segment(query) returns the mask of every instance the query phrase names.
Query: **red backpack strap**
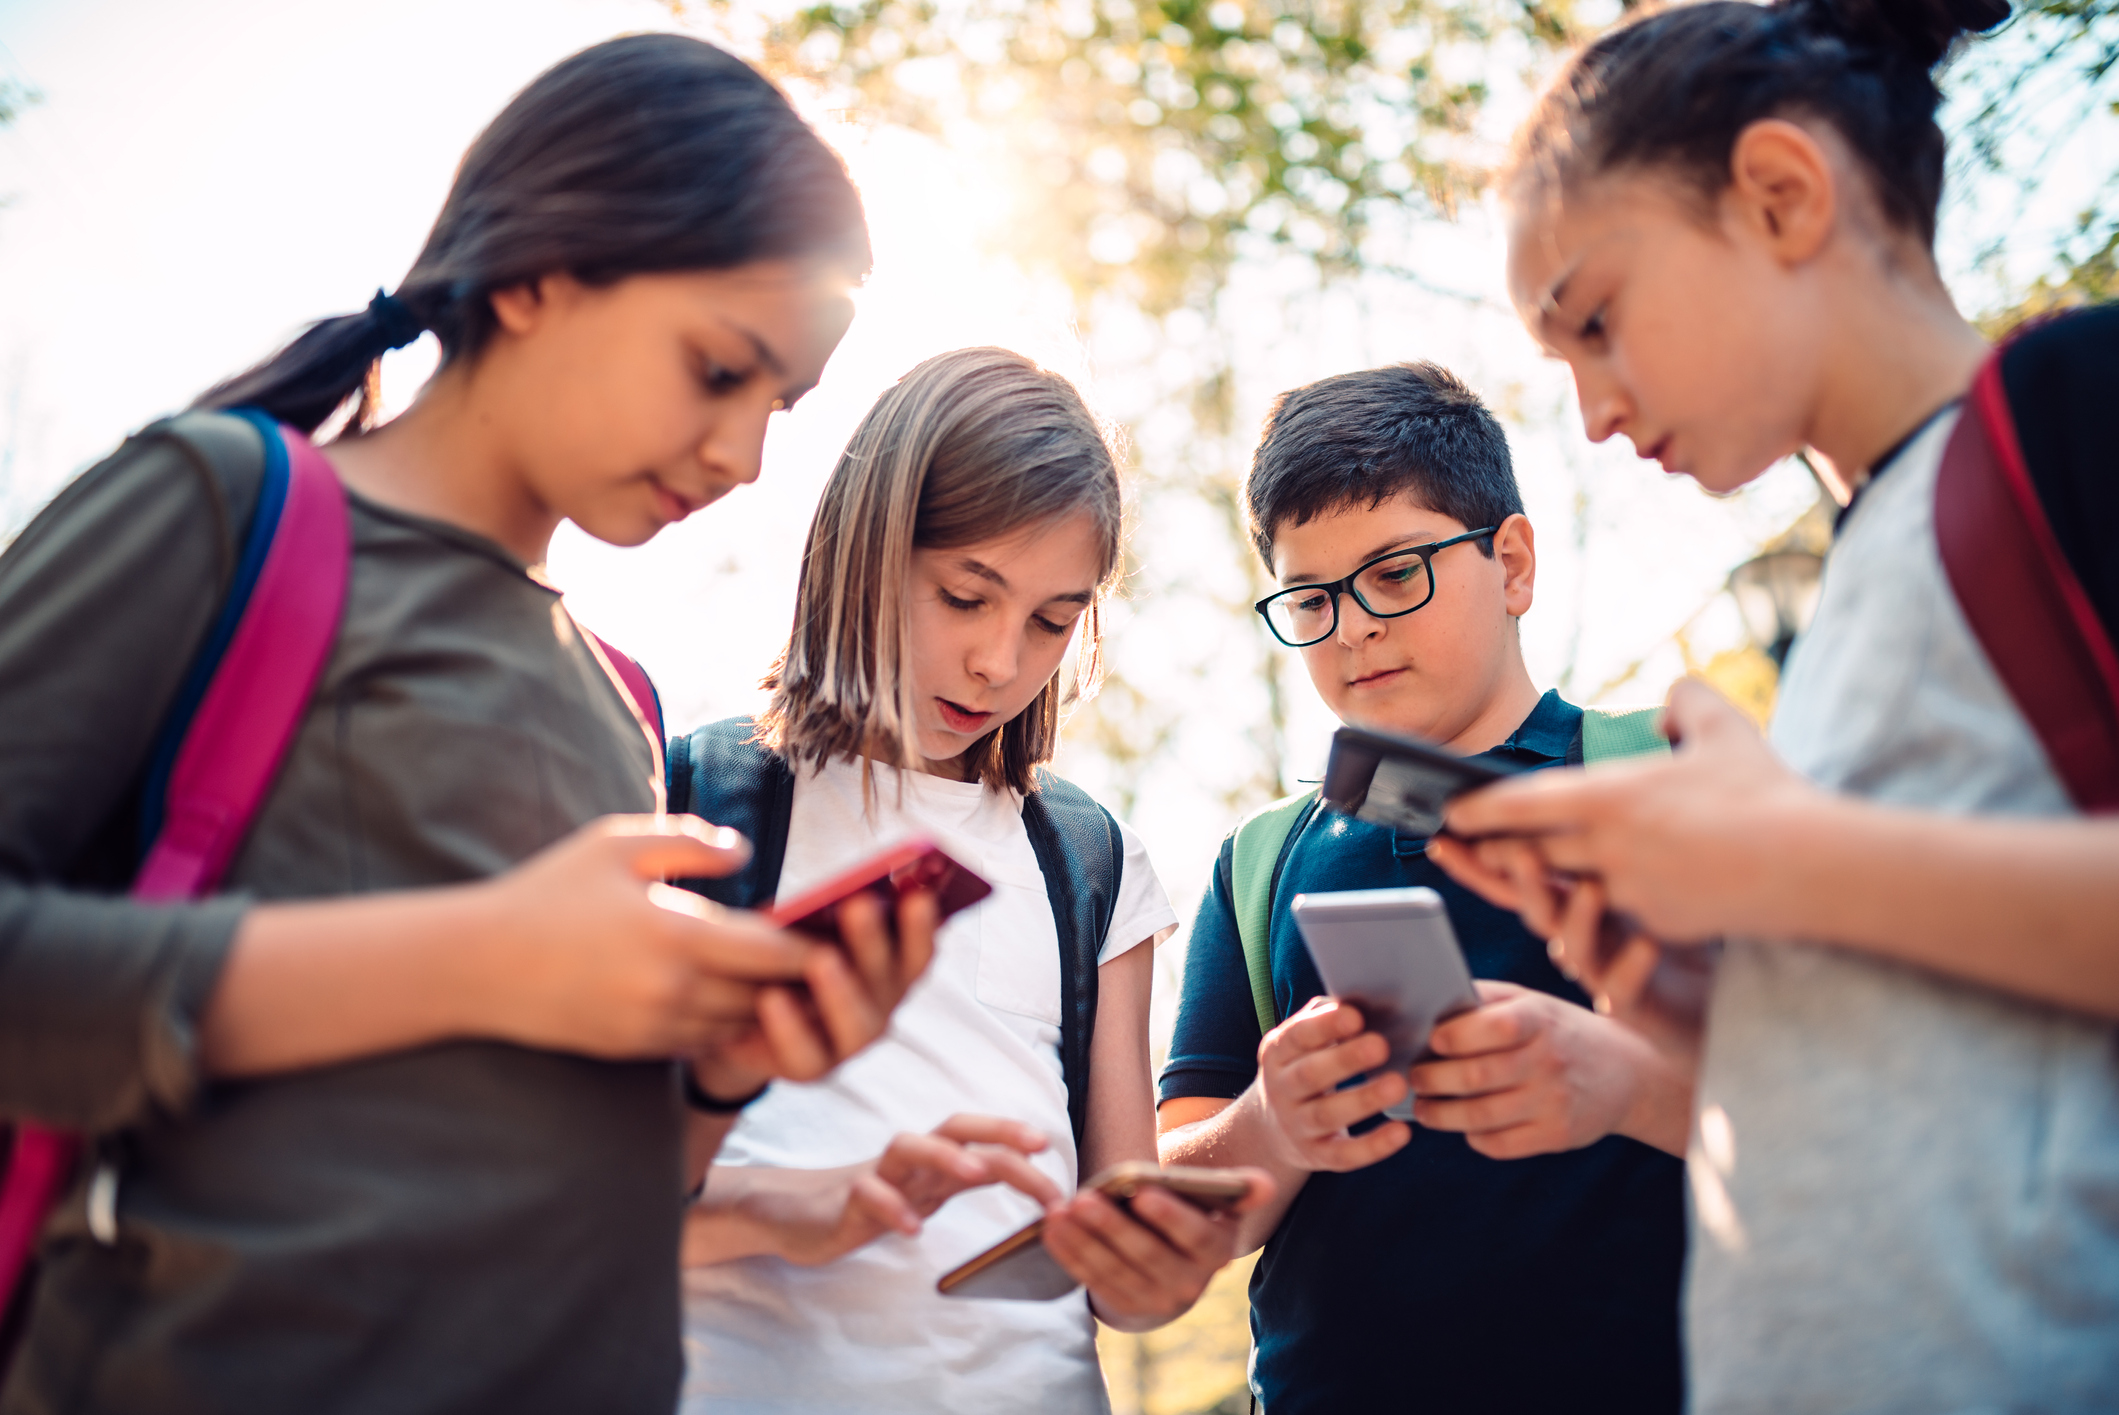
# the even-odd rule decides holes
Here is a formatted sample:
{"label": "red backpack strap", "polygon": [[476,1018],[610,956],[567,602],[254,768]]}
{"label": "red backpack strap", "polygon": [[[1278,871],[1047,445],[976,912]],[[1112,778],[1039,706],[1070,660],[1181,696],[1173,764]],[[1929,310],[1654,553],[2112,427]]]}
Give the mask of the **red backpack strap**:
{"label": "red backpack strap", "polygon": [[2079,809],[2093,813],[2119,811],[2119,656],[2089,596],[2062,551],[2028,470],[2002,379],[1999,353],[1982,365],[1942,458],[1936,487],[1935,522],[1942,563],[1966,619]]}
{"label": "red backpack strap", "polygon": [[[216,887],[277,772],[337,636],[350,568],[350,537],[344,491],[329,464],[299,432],[281,426],[289,479],[261,566],[237,624],[186,729],[169,772],[166,812],[130,892],[134,898],[163,901],[199,897]],[[37,1233],[72,1175],[80,1141],[70,1134],[27,1123],[18,1127],[0,1192],[0,1307],[15,1301]]]}

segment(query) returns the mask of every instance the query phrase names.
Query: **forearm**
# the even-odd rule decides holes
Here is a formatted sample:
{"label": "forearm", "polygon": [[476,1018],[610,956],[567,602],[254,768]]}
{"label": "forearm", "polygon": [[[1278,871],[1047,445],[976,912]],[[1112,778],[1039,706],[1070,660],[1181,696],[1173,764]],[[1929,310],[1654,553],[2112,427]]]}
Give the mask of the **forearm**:
{"label": "forearm", "polygon": [[207,1074],[253,1076],[315,1067],[491,1031],[492,995],[504,973],[479,961],[500,928],[489,889],[474,885],[300,903],[260,905],[250,910],[239,927],[200,1023],[199,1059]]}
{"label": "forearm", "polygon": [[1161,1164],[1209,1167],[1255,1166],[1268,1171],[1275,1183],[1275,1194],[1271,1201],[1239,1219],[1237,1255],[1257,1250],[1271,1237],[1310,1173],[1288,1159],[1275,1136],[1259,1085],[1256,1081],[1237,1098],[1210,1117],[1171,1129],[1158,1137]]}
{"label": "forearm", "polygon": [[727,1137],[740,1119],[740,1112],[725,1114],[711,1114],[687,1108],[685,1139],[685,1192],[701,1194],[714,1160]]}
{"label": "forearm", "polygon": [[703,1192],[686,1213],[680,1262],[687,1267],[707,1266],[760,1255],[795,1260],[793,1236],[797,1229],[810,1233],[836,1220],[845,1203],[845,1191],[852,1168],[797,1170],[753,1166],[716,1164],[708,1168]]}
{"label": "forearm", "polygon": [[1685,1155],[1689,1142],[1696,1071],[1690,1063],[1670,1057],[1644,1042],[1638,1062],[1638,1085],[1633,1101],[1615,1132],[1681,1158]]}
{"label": "forearm", "polygon": [[1782,823],[1765,847],[1783,863],[1760,908],[1761,934],[1802,938],[1862,949],[2034,999],[2119,1019],[2119,820],[2045,821],[1952,817],[1879,807],[1842,798],[1824,798]]}

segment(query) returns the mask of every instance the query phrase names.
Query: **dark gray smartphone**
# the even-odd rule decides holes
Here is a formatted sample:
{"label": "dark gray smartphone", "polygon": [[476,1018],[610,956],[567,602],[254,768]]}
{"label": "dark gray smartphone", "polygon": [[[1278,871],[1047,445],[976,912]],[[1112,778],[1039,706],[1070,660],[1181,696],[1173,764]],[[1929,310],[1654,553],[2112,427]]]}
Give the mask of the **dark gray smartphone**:
{"label": "dark gray smartphone", "polygon": [[[1383,1035],[1391,1048],[1385,1070],[1402,1070],[1427,1057],[1429,1036],[1436,1023],[1479,1005],[1479,996],[1440,895],[1430,888],[1407,888],[1297,894],[1290,911],[1329,994],[1358,1006],[1367,1028]],[[1399,1119],[1411,1119],[1411,1097],[1384,1113]]]}
{"label": "dark gray smartphone", "polygon": [[1444,808],[1451,798],[1513,774],[1521,768],[1460,757],[1426,740],[1344,725],[1335,731],[1322,790],[1323,800],[1342,812],[1425,838],[1441,829]]}

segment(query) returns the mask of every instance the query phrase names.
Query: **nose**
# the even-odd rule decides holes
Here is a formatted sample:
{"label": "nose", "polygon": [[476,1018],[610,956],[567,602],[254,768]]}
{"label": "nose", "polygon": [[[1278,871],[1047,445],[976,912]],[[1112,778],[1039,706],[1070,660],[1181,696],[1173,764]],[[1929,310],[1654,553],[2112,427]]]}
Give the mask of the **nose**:
{"label": "nose", "polygon": [[1017,676],[1021,647],[1021,632],[996,625],[985,629],[970,644],[966,659],[967,671],[989,688],[1005,688]]}
{"label": "nose", "polygon": [[1336,596],[1337,626],[1334,637],[1343,647],[1354,648],[1363,640],[1380,635],[1385,629],[1385,623],[1371,615],[1350,592],[1343,591]]}
{"label": "nose", "polygon": [[1624,429],[1633,411],[1629,401],[1615,379],[1602,371],[1576,364],[1574,370],[1579,404],[1586,435],[1592,443],[1600,443]]}
{"label": "nose", "polygon": [[773,406],[773,399],[760,397],[722,408],[697,448],[698,460],[709,476],[726,485],[749,485],[757,480],[762,468],[762,447]]}

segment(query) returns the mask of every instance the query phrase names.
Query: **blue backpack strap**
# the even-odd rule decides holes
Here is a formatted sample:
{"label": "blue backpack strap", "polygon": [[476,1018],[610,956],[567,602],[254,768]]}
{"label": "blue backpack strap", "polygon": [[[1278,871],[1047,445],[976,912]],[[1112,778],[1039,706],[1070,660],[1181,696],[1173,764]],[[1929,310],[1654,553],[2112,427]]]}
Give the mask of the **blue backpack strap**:
{"label": "blue backpack strap", "polygon": [[783,864],[794,792],[794,774],[784,759],[752,740],[755,722],[747,717],[712,722],[670,742],[665,756],[668,809],[673,813],[689,813],[741,832],[752,841],[753,856],[743,869],[728,877],[679,880],[679,885],[732,908],[757,908],[775,897]]}
{"label": "blue backpack strap", "polygon": [[1049,773],[1040,773],[1039,789],[1025,796],[1022,813],[1027,834],[1043,875],[1058,934],[1061,957],[1061,1059],[1071,1125],[1078,1153],[1086,1126],[1091,1048],[1098,1003],[1098,959],[1115,913],[1124,862],[1124,841],[1115,819],[1084,790]]}

